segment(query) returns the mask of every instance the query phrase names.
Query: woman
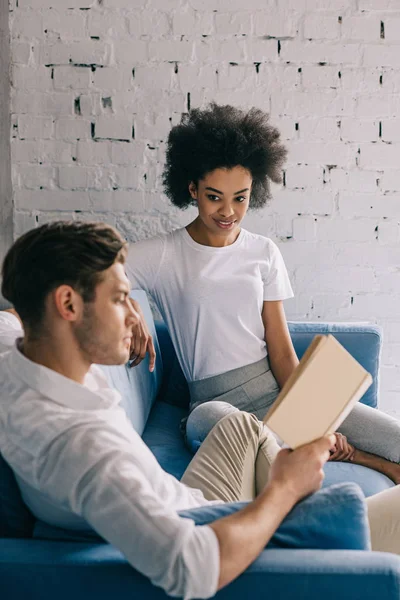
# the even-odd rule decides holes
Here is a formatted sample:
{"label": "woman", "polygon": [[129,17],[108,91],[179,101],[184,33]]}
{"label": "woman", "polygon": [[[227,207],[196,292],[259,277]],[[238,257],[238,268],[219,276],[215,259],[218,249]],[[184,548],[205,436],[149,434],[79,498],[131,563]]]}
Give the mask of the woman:
{"label": "woman", "polygon": [[[247,410],[262,419],[276,398],[280,389],[298,364],[287,325],[282,301],[293,295],[286,269],[280,251],[270,239],[249,232],[240,226],[248,210],[263,207],[270,197],[270,181],[279,183],[286,151],[279,138],[279,132],[269,124],[267,114],[255,108],[245,112],[233,107],[211,104],[206,110],[195,109],[183,116],[180,124],[172,128],[169,136],[163,182],[166,194],[174,205],[182,209],[195,205],[199,211],[197,217],[184,228],[132,245],[126,268],[135,288],[139,287],[151,294],[168,327],[181,367],[189,385],[191,399],[189,419],[187,425],[188,443],[193,449],[219,419],[232,410]],[[398,482],[400,477],[400,442],[387,449],[386,457],[392,462],[368,455],[349,444],[343,434],[338,433],[336,448],[331,460],[353,460],[380,470]]]}

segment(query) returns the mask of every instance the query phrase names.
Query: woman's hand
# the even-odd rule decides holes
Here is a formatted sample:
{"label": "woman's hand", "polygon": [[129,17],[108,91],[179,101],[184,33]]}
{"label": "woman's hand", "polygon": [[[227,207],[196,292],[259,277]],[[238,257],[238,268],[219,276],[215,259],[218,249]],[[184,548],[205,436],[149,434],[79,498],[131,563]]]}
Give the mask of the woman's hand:
{"label": "woman's hand", "polygon": [[150,372],[154,371],[156,356],[153,339],[150,333],[142,311],[138,302],[129,297],[134,313],[137,315],[132,328],[133,333],[131,345],[131,353],[130,358],[131,362],[130,367],[134,367],[141,363],[145,357],[147,352],[149,353],[149,368]]}
{"label": "woman's hand", "polygon": [[336,439],[334,447],[331,450],[331,455],[328,461],[341,461],[345,462],[353,460],[355,452],[355,447],[350,444],[347,440],[346,436],[338,432],[335,432],[334,435]]}

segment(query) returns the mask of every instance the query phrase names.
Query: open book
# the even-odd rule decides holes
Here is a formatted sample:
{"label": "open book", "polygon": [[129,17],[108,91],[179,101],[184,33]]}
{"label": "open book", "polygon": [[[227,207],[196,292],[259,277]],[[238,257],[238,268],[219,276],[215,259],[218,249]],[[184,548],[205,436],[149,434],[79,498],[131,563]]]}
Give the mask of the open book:
{"label": "open book", "polygon": [[292,449],[315,440],[327,434],[335,432],[357,402],[372,383],[372,377],[347,351],[332,335],[317,335],[303,356],[298,366],[286,382],[275,402],[264,418],[264,423]]}

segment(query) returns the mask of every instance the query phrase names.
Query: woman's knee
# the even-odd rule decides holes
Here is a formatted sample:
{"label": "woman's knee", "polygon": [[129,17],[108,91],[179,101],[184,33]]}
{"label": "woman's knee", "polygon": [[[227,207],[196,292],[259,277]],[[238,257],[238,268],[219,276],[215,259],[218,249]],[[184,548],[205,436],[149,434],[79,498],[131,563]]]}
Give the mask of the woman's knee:
{"label": "woman's knee", "polygon": [[225,402],[219,401],[210,401],[197,406],[190,414],[186,423],[186,435],[187,443],[192,452],[196,452],[197,450],[208,434],[219,421],[228,415],[232,415],[236,413],[240,413],[239,409]]}

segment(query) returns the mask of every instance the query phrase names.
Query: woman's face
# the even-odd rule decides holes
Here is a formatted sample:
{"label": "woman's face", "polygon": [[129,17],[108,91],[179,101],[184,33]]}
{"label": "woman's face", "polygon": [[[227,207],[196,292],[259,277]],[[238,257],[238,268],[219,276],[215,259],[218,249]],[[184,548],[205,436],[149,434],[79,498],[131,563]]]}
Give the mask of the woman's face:
{"label": "woman's face", "polygon": [[210,234],[228,237],[238,228],[248,209],[251,191],[252,179],[250,172],[241,166],[237,166],[231,169],[219,168],[207,174],[203,179],[198,181],[198,187],[192,182],[189,186],[189,191],[198,204],[199,218],[203,226],[205,226]]}

